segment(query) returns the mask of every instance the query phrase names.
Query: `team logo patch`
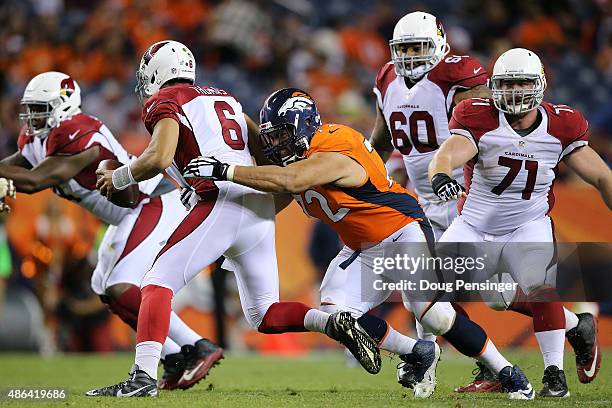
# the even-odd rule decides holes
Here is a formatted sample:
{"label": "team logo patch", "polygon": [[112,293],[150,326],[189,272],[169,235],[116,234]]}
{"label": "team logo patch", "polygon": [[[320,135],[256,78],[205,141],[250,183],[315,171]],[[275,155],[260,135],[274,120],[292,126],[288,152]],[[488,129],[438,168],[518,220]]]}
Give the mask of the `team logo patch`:
{"label": "team logo patch", "polygon": [[437,35],[441,37],[445,37],[445,32],[442,23],[436,18],[437,31]]}
{"label": "team logo patch", "polygon": [[309,106],[313,105],[313,101],[307,94],[295,91],[293,95],[298,94],[301,96],[293,96],[285,101],[278,111],[279,115],[286,115],[287,111],[294,110],[300,111]]}
{"label": "team logo patch", "polygon": [[75,90],[74,80],[70,77],[63,79],[60,84],[60,96],[68,97],[72,95]]}
{"label": "team logo patch", "polygon": [[150,61],[157,51],[169,42],[165,41],[167,42],[162,42],[151,46],[143,56],[144,63],[146,64]]}

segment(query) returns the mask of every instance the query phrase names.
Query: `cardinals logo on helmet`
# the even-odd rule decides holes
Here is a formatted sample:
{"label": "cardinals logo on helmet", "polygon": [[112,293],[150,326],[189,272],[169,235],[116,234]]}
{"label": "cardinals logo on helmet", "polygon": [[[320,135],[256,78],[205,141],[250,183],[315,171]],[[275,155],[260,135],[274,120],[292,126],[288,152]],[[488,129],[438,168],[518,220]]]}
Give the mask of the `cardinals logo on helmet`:
{"label": "cardinals logo on helmet", "polygon": [[66,96],[70,97],[75,90],[74,80],[70,77],[67,78],[63,79],[60,84],[60,96],[66,97]]}

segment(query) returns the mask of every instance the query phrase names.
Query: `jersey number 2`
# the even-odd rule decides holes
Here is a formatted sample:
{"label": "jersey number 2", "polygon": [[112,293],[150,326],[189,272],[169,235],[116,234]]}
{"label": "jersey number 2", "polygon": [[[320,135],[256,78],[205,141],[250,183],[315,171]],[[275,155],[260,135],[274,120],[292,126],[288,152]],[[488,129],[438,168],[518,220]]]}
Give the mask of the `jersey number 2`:
{"label": "jersey number 2", "polygon": [[222,130],[222,135],[225,142],[228,146],[235,150],[244,150],[245,144],[240,124],[234,119],[228,116],[227,114],[234,116],[235,112],[231,105],[225,101],[219,100],[214,102],[214,108],[220,122]]}
{"label": "jersey number 2", "polygon": [[[497,195],[501,195],[512,183],[517,176],[521,169],[523,161],[501,156],[503,157],[499,157],[498,164],[509,168],[508,172],[501,182],[490,191]],[[522,199],[529,200],[534,189],[538,167],[538,161],[525,160],[525,168],[528,173],[526,184],[522,192]]]}
{"label": "jersey number 2", "polygon": [[[439,146],[437,142],[434,121],[432,115],[426,111],[415,111],[409,116],[408,120],[403,112],[393,112],[389,119],[393,144],[403,155],[409,155],[413,146],[420,153],[426,153],[432,151],[437,150]],[[427,143],[421,142],[418,137],[419,130],[418,125],[419,120],[423,123],[427,134]],[[404,130],[397,126],[397,122],[401,125],[409,124],[410,139]]]}

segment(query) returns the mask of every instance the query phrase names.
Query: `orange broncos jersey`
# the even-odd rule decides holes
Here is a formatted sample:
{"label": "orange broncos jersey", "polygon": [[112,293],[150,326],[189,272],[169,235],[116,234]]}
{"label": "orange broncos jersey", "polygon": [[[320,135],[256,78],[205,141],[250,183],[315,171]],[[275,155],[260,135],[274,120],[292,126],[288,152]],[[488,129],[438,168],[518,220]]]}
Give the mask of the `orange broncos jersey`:
{"label": "orange broncos jersey", "polygon": [[383,161],[363,135],[347,126],[334,124],[325,124],[316,131],[311,141],[310,147],[306,154],[307,158],[318,152],[334,152],[348,156],[360,164],[366,171],[368,179],[361,187],[345,188],[328,185],[316,186],[294,196],[307,215],[318,218],[334,229],[338,233],[345,244],[352,249],[359,250],[383,240],[407,224],[416,220],[426,220],[425,215],[416,198],[398,184],[389,179]]}

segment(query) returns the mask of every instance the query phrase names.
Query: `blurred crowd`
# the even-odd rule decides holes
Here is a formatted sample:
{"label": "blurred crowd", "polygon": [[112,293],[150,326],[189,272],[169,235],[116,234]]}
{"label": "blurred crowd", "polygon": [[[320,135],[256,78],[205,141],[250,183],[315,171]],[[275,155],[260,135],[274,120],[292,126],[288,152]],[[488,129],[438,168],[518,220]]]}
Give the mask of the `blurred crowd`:
{"label": "blurred crowd", "polygon": [[[263,100],[273,89],[290,84],[308,89],[320,104],[326,120],[347,122],[367,134],[373,124],[374,104],[372,86],[377,69],[389,59],[388,41],[398,18],[410,11],[419,10],[433,12],[444,23],[453,53],[475,55],[490,69],[495,57],[512,46],[522,46],[538,51],[546,64],[550,87],[548,98],[557,103],[565,103],[582,109],[596,132],[612,134],[612,105],[608,103],[612,81],[612,2],[606,0],[514,1],[490,0],[437,0],[424,2],[391,0],[253,0],[3,0],[0,7],[0,152],[2,156],[14,150],[20,97],[28,80],[39,72],[61,69],[79,81],[84,91],[84,111],[99,117],[131,148],[137,151],[144,143],[145,132],[140,123],[140,108],[133,92],[135,71],[141,54],[152,43],[169,37],[190,45],[199,62],[197,82],[225,88],[237,96],[249,114],[256,117]],[[609,146],[604,145],[605,154],[609,157]]]}
{"label": "blurred crowd", "polygon": [[[197,83],[225,88],[237,97],[248,114],[255,118],[265,97],[274,90],[288,85],[305,88],[315,97],[325,121],[349,124],[369,136],[375,117],[375,100],[372,89],[377,70],[390,59],[388,43],[397,19],[409,12],[419,10],[434,13],[445,26],[452,54],[475,56],[490,70],[496,57],[510,47],[521,46],[537,51],[545,64],[549,87],[546,98],[556,103],[564,103],[580,109],[589,120],[592,133],[591,145],[610,163],[612,155],[612,0],[507,1],[489,0],[252,0],[1,0],[0,5],[0,158],[14,153],[20,125],[18,120],[19,102],[27,82],[39,72],[61,70],[77,80],[83,91],[83,111],[102,119],[129,151],[139,153],[149,140],[141,121],[139,99],[134,95],[135,71],[141,55],[151,43],[170,38],[186,43],[194,53],[198,62]],[[11,266],[26,278],[40,274],[44,279],[27,283],[50,288],[45,290],[46,310],[58,311],[67,323],[86,315],[90,326],[79,325],[83,333],[94,333],[104,327],[104,311],[87,286],[91,265],[88,255],[99,225],[93,221],[70,223],[50,201],[36,218],[33,244],[26,249],[12,248],[9,256],[3,229],[0,224],[0,290]],[[107,349],[107,344],[69,347]],[[324,261],[313,259],[318,268],[325,268]],[[36,268],[46,268],[48,273],[36,274]],[[53,287],[62,287],[62,294],[54,293]],[[80,237],[69,245],[63,241]],[[86,223],[92,230],[80,231]],[[17,245],[27,240],[13,240]]]}

